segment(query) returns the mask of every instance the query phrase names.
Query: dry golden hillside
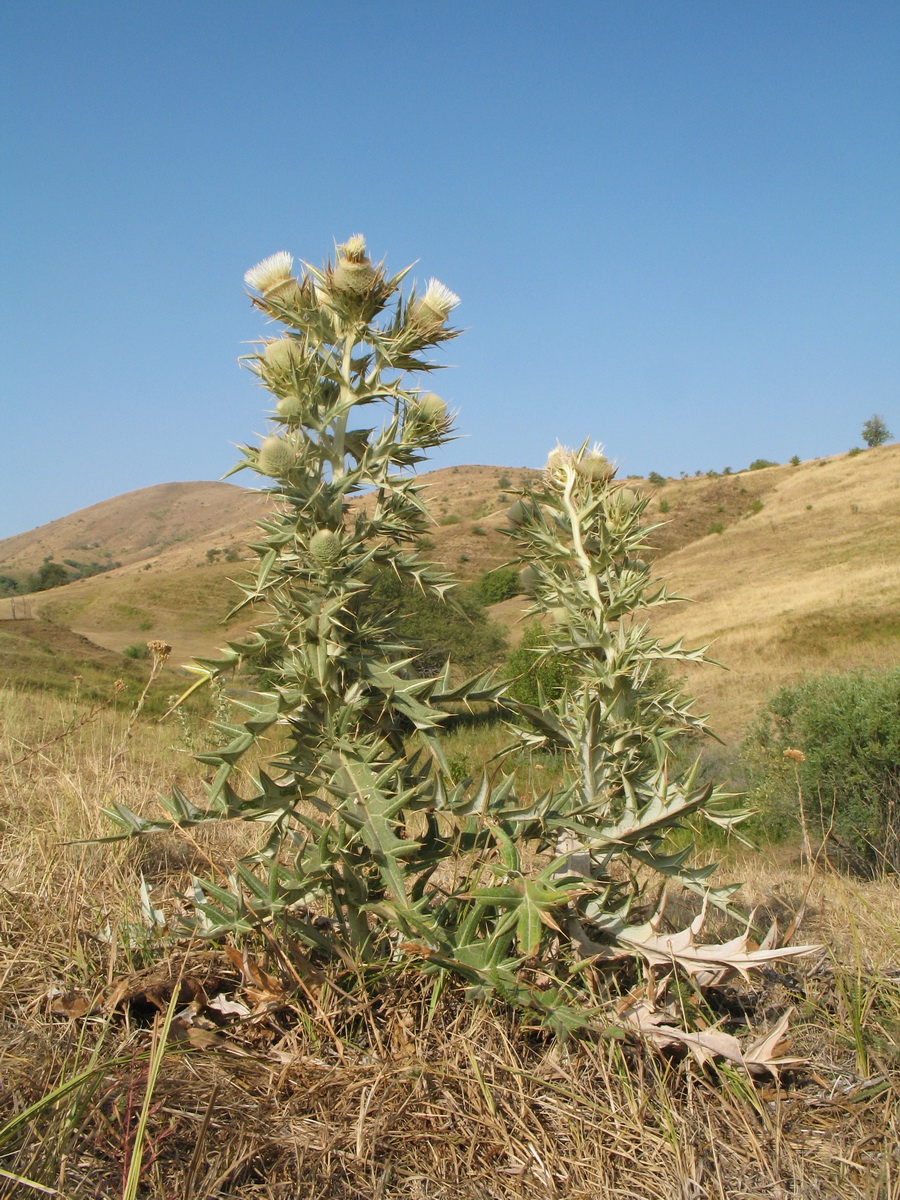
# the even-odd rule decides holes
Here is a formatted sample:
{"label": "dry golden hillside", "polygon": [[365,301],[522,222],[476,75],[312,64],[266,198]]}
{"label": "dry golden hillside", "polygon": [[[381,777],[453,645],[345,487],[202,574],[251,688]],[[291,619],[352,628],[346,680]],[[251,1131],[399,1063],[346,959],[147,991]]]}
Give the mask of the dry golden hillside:
{"label": "dry golden hillside", "polygon": [[[712,642],[712,654],[730,670],[690,668],[686,679],[720,733],[729,737],[743,729],[769,691],[805,671],[900,663],[900,444],[869,451],[725,476],[670,480],[654,492],[647,515],[661,526],[652,534],[656,572],[694,602],[677,604],[654,615],[655,629],[666,638],[684,635],[689,644]],[[223,617],[240,596],[235,581],[246,577],[256,558],[244,548],[270,497],[222,483],[166,484],[129,493],[0,543],[0,574],[34,569],[45,557],[121,561],[121,567],[30,597],[33,613],[114,652],[153,637],[173,645],[173,664],[209,652],[253,622],[250,614],[223,628]],[[538,472],[492,466],[457,466],[421,476],[433,517],[430,554],[467,581],[505,561],[512,547],[502,535],[511,494],[535,481]],[[526,605],[517,599],[494,607],[492,616],[515,633]],[[9,615],[10,602],[0,600],[0,616]],[[28,651],[18,644],[16,662]]]}
{"label": "dry golden hillside", "polygon": [[807,672],[900,664],[900,445],[890,445],[853,456],[845,455],[751,473],[772,486],[759,494],[764,506],[717,533],[704,536],[657,560],[656,570],[693,603],[676,604],[659,613],[653,625],[666,638],[684,635],[688,644],[712,642],[711,654],[729,670],[691,668],[687,673],[688,687],[713,716],[716,729],[725,736],[739,732],[766,696],[777,687]]}

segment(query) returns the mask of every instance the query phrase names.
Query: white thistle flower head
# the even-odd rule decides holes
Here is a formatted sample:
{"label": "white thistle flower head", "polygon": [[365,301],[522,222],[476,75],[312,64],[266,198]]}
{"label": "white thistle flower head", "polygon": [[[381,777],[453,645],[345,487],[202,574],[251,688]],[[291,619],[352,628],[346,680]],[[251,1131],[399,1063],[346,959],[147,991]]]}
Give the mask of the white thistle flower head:
{"label": "white thistle flower head", "polygon": [[616,470],[615,465],[608,460],[603,451],[603,446],[596,442],[594,447],[586,453],[574,464],[577,471],[583,478],[597,482],[606,482],[614,477]]}
{"label": "white thistle flower head", "polygon": [[354,234],[342,245],[337,248],[341,256],[351,262],[361,263],[367,260],[367,251],[365,237],[361,234]]}
{"label": "white thistle flower head", "polygon": [[288,282],[292,278],[293,264],[293,257],[288,251],[280,251],[265,259],[245,273],[244,280],[248,286],[260,292],[265,293]]}
{"label": "white thistle flower head", "polygon": [[564,470],[573,465],[574,454],[572,450],[559,443],[549,454],[545,466],[545,471],[549,474],[553,474]]}
{"label": "white thistle flower head", "polygon": [[420,301],[421,306],[429,310],[442,322],[446,320],[451,312],[460,302],[460,298],[437,279],[433,278],[428,281],[425,292]]}

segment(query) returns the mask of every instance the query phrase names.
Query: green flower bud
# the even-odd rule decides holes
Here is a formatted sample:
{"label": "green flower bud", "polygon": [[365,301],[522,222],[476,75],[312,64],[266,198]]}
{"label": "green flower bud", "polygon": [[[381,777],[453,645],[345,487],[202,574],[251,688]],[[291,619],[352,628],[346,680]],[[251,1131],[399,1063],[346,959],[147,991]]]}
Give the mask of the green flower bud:
{"label": "green flower bud", "polygon": [[316,562],[323,566],[333,566],[339,561],[342,551],[342,542],[340,536],[333,531],[326,529],[321,529],[311,539],[309,543],[309,551]]}
{"label": "green flower bud", "polygon": [[416,401],[417,415],[432,425],[441,425],[446,421],[447,413],[447,405],[440,397],[433,393],[426,393],[419,396]]}
{"label": "green flower bud", "polygon": [[615,469],[604,455],[598,451],[593,451],[575,462],[575,468],[582,477],[588,480],[596,482],[605,482],[611,479],[615,473]]}
{"label": "green flower bud", "polygon": [[537,568],[532,565],[528,565],[521,570],[519,574],[520,585],[527,594],[534,595],[541,580],[541,575]]}
{"label": "green flower bud", "polygon": [[289,393],[278,400],[275,409],[276,416],[282,421],[289,424],[296,424],[304,418],[305,407],[300,397],[293,393]]}
{"label": "green flower bud", "polygon": [[357,298],[366,294],[372,287],[377,277],[377,272],[374,266],[367,260],[363,262],[358,262],[342,257],[338,261],[330,277],[330,291],[334,294],[348,298]]}
{"label": "green flower bud", "polygon": [[283,437],[272,434],[262,442],[258,452],[256,468],[260,473],[272,477],[284,477],[296,465],[298,448],[295,439],[288,437]]}
{"label": "green flower bud", "polygon": [[621,488],[617,494],[620,505],[628,512],[632,511],[638,502],[638,497],[636,493],[629,488]]}
{"label": "green flower bud", "polygon": [[283,337],[267,343],[263,350],[262,357],[265,364],[272,372],[283,373],[289,372],[293,368],[298,368],[302,366],[304,359],[302,348],[295,338]]}

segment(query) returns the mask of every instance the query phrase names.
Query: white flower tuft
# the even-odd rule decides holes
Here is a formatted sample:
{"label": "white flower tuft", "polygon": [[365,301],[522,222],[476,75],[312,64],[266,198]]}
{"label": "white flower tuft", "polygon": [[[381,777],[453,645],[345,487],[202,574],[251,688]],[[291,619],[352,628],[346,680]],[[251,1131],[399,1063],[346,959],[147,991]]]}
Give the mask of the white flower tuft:
{"label": "white flower tuft", "polygon": [[280,251],[268,257],[246,272],[244,279],[248,286],[264,294],[273,288],[286,282],[292,277],[293,263],[293,256],[288,251]]}
{"label": "white flower tuft", "polygon": [[363,262],[366,258],[366,242],[363,234],[354,234],[341,246],[338,249],[342,256],[352,262]]}
{"label": "white flower tuft", "polygon": [[449,314],[460,302],[460,298],[448,288],[436,279],[432,278],[428,282],[426,289],[421,301],[422,305],[430,309],[444,321]]}

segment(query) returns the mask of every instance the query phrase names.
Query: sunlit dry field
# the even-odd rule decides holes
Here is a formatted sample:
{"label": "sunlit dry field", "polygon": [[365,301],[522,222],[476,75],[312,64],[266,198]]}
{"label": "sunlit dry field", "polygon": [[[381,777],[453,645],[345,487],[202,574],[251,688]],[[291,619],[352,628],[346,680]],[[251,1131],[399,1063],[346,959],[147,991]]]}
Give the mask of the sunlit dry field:
{"label": "sunlit dry field", "polygon": [[[148,814],[174,781],[196,796],[200,770],[187,754],[206,735],[201,722],[151,721],[127,708],[100,710],[9,690],[0,693],[2,1020],[0,1035],[0,1196],[85,1197],[523,1197],[833,1197],[900,1198],[897,1099],[900,1082],[900,892],[893,878],[861,884],[800,860],[792,850],[728,852],[721,876],[746,880],[740,902],[801,940],[822,942],[822,955],[723,990],[714,1018],[755,1034],[792,1009],[792,1054],[803,1061],[777,1078],[752,1081],[735,1069],[698,1065],[615,1033],[616,1004],[609,1000],[610,1031],[561,1044],[500,1005],[478,1006],[450,988],[432,1011],[425,985],[387,963],[382,987],[364,999],[348,966],[327,975],[262,939],[249,943],[244,957],[222,945],[177,940],[148,928],[148,908],[171,917],[193,873],[213,879],[253,844],[246,828],[137,842],[85,843],[113,831],[99,810],[115,799]],[[539,763],[523,775],[523,788],[539,784]],[[465,754],[463,734],[447,750]]]}

